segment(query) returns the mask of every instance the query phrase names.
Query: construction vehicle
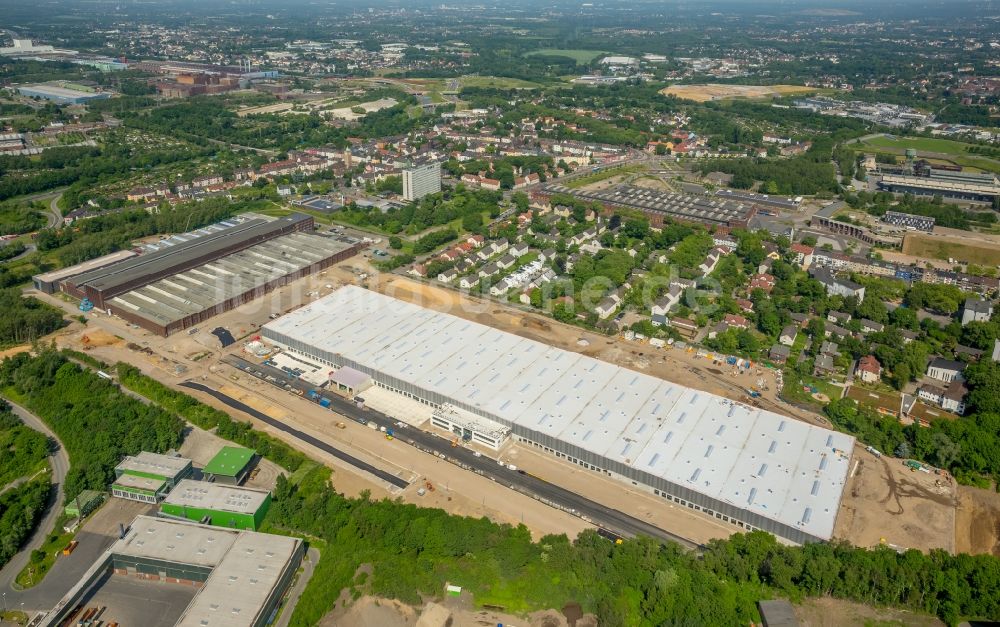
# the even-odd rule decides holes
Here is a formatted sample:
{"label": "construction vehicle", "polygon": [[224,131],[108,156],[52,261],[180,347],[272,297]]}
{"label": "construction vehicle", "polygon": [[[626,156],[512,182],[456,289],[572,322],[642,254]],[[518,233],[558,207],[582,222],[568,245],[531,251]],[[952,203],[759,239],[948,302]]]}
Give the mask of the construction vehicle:
{"label": "construction vehicle", "polygon": [[431,481],[426,481],[424,486],[428,492],[433,492],[435,488],[434,487]]}
{"label": "construction vehicle", "polygon": [[458,439],[456,436],[451,442],[451,446],[453,447],[457,447],[458,445]]}
{"label": "construction vehicle", "polygon": [[62,551],[63,555],[70,555],[78,546],[79,542],[73,539]]}

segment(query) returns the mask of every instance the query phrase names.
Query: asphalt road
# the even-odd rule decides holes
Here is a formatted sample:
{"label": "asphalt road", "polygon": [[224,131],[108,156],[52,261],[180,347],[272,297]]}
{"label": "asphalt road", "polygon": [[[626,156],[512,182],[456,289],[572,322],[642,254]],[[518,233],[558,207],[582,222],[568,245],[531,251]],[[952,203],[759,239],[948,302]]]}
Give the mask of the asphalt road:
{"label": "asphalt road", "polygon": [[308,582],[311,578],[316,565],[320,558],[320,554],[318,550],[314,548],[310,548],[307,552],[306,557],[301,564],[303,570],[298,577],[295,584],[288,593],[280,615],[273,624],[276,627],[287,627],[289,623],[295,607]]}
{"label": "asphalt road", "polygon": [[406,488],[410,483],[402,479],[340,450],[317,438],[285,424],[233,398],[205,385],[187,380],[180,385],[209,394],[229,406],[254,417],[308,444],[326,452],[399,488]]}
{"label": "asphalt road", "polygon": [[50,495],[47,512],[28,541],[17,554],[12,557],[0,571],[0,592],[13,607],[18,607],[21,602],[25,600],[25,606],[30,608],[25,598],[16,598],[27,593],[12,592],[12,585],[17,575],[28,562],[32,550],[39,548],[53,528],[61,512],[61,505],[65,499],[63,487],[66,474],[69,469],[69,461],[67,453],[52,431],[38,418],[24,408],[14,403],[10,403],[13,411],[27,426],[48,436],[56,442],[56,447],[49,460],[52,471],[50,479],[55,488]]}
{"label": "asphalt road", "polygon": [[[700,549],[699,544],[594,501],[533,475],[513,470],[488,457],[478,456],[469,448],[451,446],[451,440],[432,433],[413,428],[371,408],[362,409],[352,402],[337,395],[324,393],[323,397],[330,400],[330,410],[361,423],[374,422],[378,425],[394,429],[395,439],[442,458],[458,466],[532,497],[550,506],[572,513],[587,521],[623,536],[645,535],[666,541],[672,541],[690,549]],[[276,379],[273,385],[280,389],[287,384],[307,392],[313,387],[279,369],[253,363],[232,354],[225,360],[255,377],[257,370]],[[231,405],[224,394],[201,385],[188,382],[183,385],[204,391]],[[262,420],[289,432],[294,430],[266,416]]]}

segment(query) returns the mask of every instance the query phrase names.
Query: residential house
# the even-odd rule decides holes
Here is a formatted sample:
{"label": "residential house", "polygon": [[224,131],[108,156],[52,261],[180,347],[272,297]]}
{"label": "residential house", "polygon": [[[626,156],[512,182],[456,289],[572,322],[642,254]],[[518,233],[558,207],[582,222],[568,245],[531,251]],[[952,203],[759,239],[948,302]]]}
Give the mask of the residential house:
{"label": "residential house", "polygon": [[819,377],[825,376],[835,373],[836,369],[832,355],[821,354],[816,357],[814,361],[813,375]]}
{"label": "residential house", "polygon": [[791,346],[794,344],[798,330],[798,326],[791,324],[782,329],[778,339],[780,344]]}
{"label": "residential house", "polygon": [[744,316],[731,314],[726,314],[724,317],[723,322],[730,327],[741,329],[745,329],[749,328],[749,322]]}
{"label": "residential house", "polygon": [[[791,312],[789,316],[793,322],[797,324],[800,328],[804,328],[807,326],[810,319],[810,316],[807,314],[795,312]],[[740,304],[740,299],[737,299],[737,303]]]}
{"label": "residential house", "polygon": [[478,274],[479,278],[485,278],[492,277],[498,274],[500,270],[496,263],[491,263],[484,266],[479,270]]}
{"label": "residential house", "polygon": [[501,269],[509,269],[516,263],[517,259],[516,257],[510,254],[506,254],[500,259],[496,261],[496,265]]}
{"label": "residential house", "polygon": [[883,324],[866,319],[860,319],[861,329],[864,334],[880,332],[885,328]]}
{"label": "residential house", "polygon": [[511,245],[509,249],[509,253],[515,257],[520,257],[528,253],[529,248],[527,244],[521,243],[516,243]]}
{"label": "residential house", "polygon": [[922,385],[918,390],[917,395],[920,399],[940,407],[945,410],[961,415],[964,414],[966,408],[964,400],[968,390],[962,381],[956,379],[945,388],[929,384]]}
{"label": "residential house", "polygon": [[740,308],[742,310],[749,313],[753,313],[754,309],[754,305],[752,301],[744,298],[735,298],[735,302]]}
{"label": "residential house", "polygon": [[964,303],[962,310],[962,315],[961,322],[963,327],[972,322],[988,322],[993,314],[993,308],[992,303],[983,300],[979,298],[969,297]]}
{"label": "residential house", "polygon": [[749,290],[752,291],[756,289],[760,289],[769,294],[775,286],[776,280],[772,275],[762,273],[751,276],[749,286]]}
{"label": "residential house", "polygon": [[543,262],[547,262],[551,263],[557,254],[555,248],[549,248],[542,251],[539,255],[538,259]]}
{"label": "residential house", "polygon": [[456,279],[459,273],[454,269],[450,269],[442,272],[437,275],[437,280],[443,283],[450,283]]}
{"label": "residential house", "polygon": [[490,294],[494,296],[501,296],[506,294],[510,290],[512,286],[509,280],[505,278],[494,285],[490,287]]}
{"label": "residential house", "polygon": [[658,315],[665,316],[674,307],[679,303],[683,292],[680,288],[672,285],[667,292],[653,303],[650,314],[654,317]]}
{"label": "residential house", "polygon": [[687,336],[692,336],[696,334],[699,327],[693,320],[676,317],[669,320],[669,325]]}
{"label": "residential house", "polygon": [[828,341],[823,341],[820,350],[820,354],[835,357],[840,355],[839,349],[838,345],[832,342]]}
{"label": "residential house", "polygon": [[852,319],[851,315],[843,312],[835,311],[829,311],[827,314],[827,320],[830,322],[842,325],[848,323]]}
{"label": "residential house", "polygon": [[863,301],[865,292],[865,287],[848,279],[843,279],[837,278],[828,268],[813,268],[808,272],[818,281],[822,284],[828,294],[837,294],[847,297],[855,297],[859,303]]}
{"label": "residential house", "polygon": [[982,356],[984,351],[959,344],[953,350],[956,357],[966,357],[968,361],[978,361]]}
{"label": "residential house", "polygon": [[479,283],[479,277],[476,275],[469,275],[467,276],[463,276],[459,281],[459,287],[463,289],[470,289]]}
{"label": "residential house", "polygon": [[849,330],[834,324],[827,324],[825,327],[825,337],[833,337],[837,339],[841,339],[847,337],[853,337],[853,334]]}
{"label": "residential house", "polygon": [[769,350],[769,358],[774,362],[778,364],[782,364],[786,363],[791,353],[790,347],[782,344],[776,344]]}
{"label": "residential house", "polygon": [[790,250],[794,263],[798,264],[802,269],[807,270],[813,261],[814,248],[800,243],[794,243],[790,246]]}
{"label": "residential house", "polygon": [[865,383],[875,383],[881,380],[882,367],[876,358],[872,355],[867,355],[859,358],[855,372],[855,376]]}
{"label": "residential house", "polygon": [[708,254],[701,264],[697,267],[703,276],[711,273],[715,268],[721,258],[722,254],[718,248],[713,248]]}
{"label": "residential house", "polygon": [[899,332],[903,339],[904,344],[910,343],[919,337],[919,333],[906,329],[900,329]]}
{"label": "residential house", "polygon": [[940,357],[936,357],[928,364],[927,376],[946,383],[950,383],[956,380],[964,380],[963,374],[966,367],[965,363],[957,361],[945,359]]}
{"label": "residential house", "polygon": [[595,311],[601,320],[606,319],[612,315],[617,310],[619,303],[615,298],[607,297],[600,302],[595,308]]}

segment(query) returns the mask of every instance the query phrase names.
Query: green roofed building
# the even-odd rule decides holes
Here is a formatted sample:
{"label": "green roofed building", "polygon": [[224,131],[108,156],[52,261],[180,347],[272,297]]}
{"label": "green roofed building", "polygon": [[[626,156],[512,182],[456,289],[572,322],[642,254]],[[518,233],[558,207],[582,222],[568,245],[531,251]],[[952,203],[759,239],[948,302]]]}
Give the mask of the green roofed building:
{"label": "green roofed building", "polygon": [[256,459],[256,452],[252,449],[230,446],[224,446],[208,463],[202,471],[206,480],[231,485],[239,485],[246,479]]}
{"label": "green roofed building", "polygon": [[84,490],[65,506],[64,511],[66,515],[78,518],[85,516],[95,509],[102,501],[105,493],[94,490]]}
{"label": "green roofed building", "polygon": [[193,468],[191,460],[183,457],[163,455],[144,451],[135,456],[128,456],[115,468],[116,478],[111,487],[112,496],[150,503],[157,503],[182,479],[190,475]]}
{"label": "green roofed building", "polygon": [[175,487],[161,504],[161,513],[215,526],[256,531],[259,527],[271,504],[271,494],[267,491],[184,479]]}

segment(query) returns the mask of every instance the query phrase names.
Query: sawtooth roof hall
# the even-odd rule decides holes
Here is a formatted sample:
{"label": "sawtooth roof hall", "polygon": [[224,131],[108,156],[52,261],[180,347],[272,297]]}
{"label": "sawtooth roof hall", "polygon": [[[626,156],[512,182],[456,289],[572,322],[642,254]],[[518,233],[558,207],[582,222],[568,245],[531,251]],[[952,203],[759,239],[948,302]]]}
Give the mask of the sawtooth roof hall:
{"label": "sawtooth roof hall", "polygon": [[448,403],[510,427],[519,439],[584,462],[591,468],[643,484],[661,496],[746,527],[763,529],[795,543],[831,538],[848,471],[854,438],[686,387],[353,286],[346,286],[264,326],[263,336],[298,353],[335,365],[347,365],[370,374],[378,384],[438,404]]}

